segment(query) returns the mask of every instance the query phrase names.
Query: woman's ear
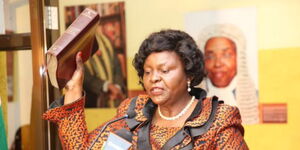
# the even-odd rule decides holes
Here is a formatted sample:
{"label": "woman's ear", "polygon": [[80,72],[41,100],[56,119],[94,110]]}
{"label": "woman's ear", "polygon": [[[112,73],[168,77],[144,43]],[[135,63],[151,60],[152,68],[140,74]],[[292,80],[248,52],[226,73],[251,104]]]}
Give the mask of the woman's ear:
{"label": "woman's ear", "polygon": [[187,80],[188,81],[192,82],[192,81],[194,77],[188,77]]}

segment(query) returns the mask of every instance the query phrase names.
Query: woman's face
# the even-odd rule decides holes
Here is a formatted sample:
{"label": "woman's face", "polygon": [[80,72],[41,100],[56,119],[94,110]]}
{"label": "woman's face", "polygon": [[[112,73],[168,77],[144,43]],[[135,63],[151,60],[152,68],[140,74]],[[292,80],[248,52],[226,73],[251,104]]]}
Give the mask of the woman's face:
{"label": "woman's face", "polygon": [[149,95],[155,104],[162,105],[167,105],[176,102],[182,95],[186,94],[187,90],[187,77],[184,71],[184,66],[179,56],[175,52],[167,51],[161,52],[155,52],[149,55],[146,59],[144,66],[144,70],[143,81],[146,91]]}

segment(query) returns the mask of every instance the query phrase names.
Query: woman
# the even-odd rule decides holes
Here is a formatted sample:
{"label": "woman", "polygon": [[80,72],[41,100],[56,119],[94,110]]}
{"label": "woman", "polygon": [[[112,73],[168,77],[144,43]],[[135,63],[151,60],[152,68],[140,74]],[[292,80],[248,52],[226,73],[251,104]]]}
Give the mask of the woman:
{"label": "woman", "polygon": [[164,30],[150,35],[142,44],[134,59],[133,64],[137,71],[140,78],[140,82],[148,95],[143,95],[130,99],[125,99],[119,107],[115,118],[121,117],[127,114],[128,118],[114,122],[102,129],[102,125],[90,133],[87,132],[86,124],[84,118],[84,96],[82,96],[82,66],[80,55],[77,55],[77,69],[68,85],[67,91],[64,98],[64,106],[51,109],[46,112],[43,118],[58,123],[60,138],[64,149],[100,149],[103,145],[110,133],[115,133],[125,138],[132,144],[130,149],[239,149],[248,149],[243,137],[244,130],[241,124],[241,119],[238,109],[218,102],[215,98],[206,98],[206,92],[201,89],[192,88],[201,82],[205,74],[204,69],[203,55],[196,45],[193,39],[187,34],[181,31],[173,30]]}

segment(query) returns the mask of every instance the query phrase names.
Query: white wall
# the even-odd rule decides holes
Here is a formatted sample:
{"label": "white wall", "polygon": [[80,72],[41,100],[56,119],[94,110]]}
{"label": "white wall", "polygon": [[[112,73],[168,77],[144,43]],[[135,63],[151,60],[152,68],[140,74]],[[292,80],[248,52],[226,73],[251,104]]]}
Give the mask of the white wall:
{"label": "white wall", "polygon": [[[10,146],[13,142],[16,130],[21,126],[26,125],[30,123],[31,99],[33,79],[32,78],[32,55],[30,49],[25,51],[16,51],[14,55],[14,89],[13,102],[8,102],[8,145]],[[28,1],[23,1],[21,4],[19,0],[17,4],[15,1],[9,4],[15,6],[8,6],[15,9],[10,9],[10,14],[15,14],[14,18],[15,22],[10,22],[10,24],[14,24],[15,29],[11,29],[16,33],[23,33],[30,32],[30,22],[29,5]]]}
{"label": "white wall", "polygon": [[0,0],[0,34],[4,33],[4,6],[3,8],[4,3],[3,0]]}

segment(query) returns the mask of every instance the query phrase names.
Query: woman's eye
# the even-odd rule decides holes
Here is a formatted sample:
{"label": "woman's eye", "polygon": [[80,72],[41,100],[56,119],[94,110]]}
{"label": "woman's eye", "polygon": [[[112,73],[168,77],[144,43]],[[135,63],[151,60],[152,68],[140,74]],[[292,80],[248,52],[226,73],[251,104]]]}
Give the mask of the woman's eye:
{"label": "woman's eye", "polygon": [[162,73],[168,73],[170,71],[168,70],[162,70]]}
{"label": "woman's eye", "polygon": [[148,71],[144,71],[144,75],[149,75],[151,73]]}

